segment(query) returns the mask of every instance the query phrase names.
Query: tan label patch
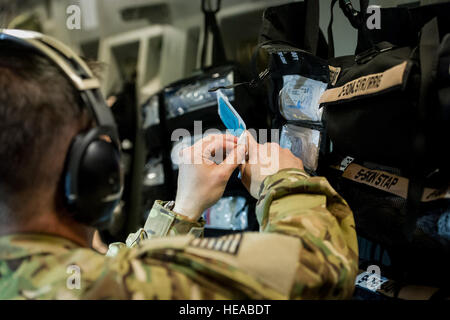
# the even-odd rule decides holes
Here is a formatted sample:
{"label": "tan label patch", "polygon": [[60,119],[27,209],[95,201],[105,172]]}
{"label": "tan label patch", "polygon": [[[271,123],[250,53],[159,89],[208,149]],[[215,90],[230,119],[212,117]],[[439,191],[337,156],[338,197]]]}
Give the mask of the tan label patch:
{"label": "tan label patch", "polygon": [[[342,175],[343,177],[356,182],[365,184],[384,191],[391,193],[406,199],[408,192],[408,187],[409,179],[404,177],[399,176],[383,171],[369,169],[357,164],[351,163],[345,170]],[[428,202],[443,199],[450,199],[450,187],[442,189],[424,188],[424,192],[421,201],[424,202]]]}
{"label": "tan label patch", "polygon": [[336,83],[340,73],[341,69],[340,67],[334,67],[330,65],[329,64],[330,78],[330,84],[334,86]]}
{"label": "tan label patch", "polygon": [[356,97],[376,93],[397,86],[402,85],[403,81],[403,76],[407,65],[406,61],[383,72],[364,76],[349,82],[342,86],[326,90],[322,95],[319,102],[320,104],[350,99]]}
{"label": "tan label patch", "polygon": [[387,172],[378,170],[372,170],[364,167],[357,164],[351,163],[344,172],[342,176],[346,178],[356,182],[365,184],[384,191],[389,192],[401,197],[405,198],[407,197],[408,183],[408,179],[406,178],[391,174]]}
{"label": "tan label patch", "polygon": [[424,189],[424,193],[422,197],[422,202],[427,202],[442,199],[450,199],[450,186],[449,188],[445,188],[440,190],[437,189],[427,188]]}

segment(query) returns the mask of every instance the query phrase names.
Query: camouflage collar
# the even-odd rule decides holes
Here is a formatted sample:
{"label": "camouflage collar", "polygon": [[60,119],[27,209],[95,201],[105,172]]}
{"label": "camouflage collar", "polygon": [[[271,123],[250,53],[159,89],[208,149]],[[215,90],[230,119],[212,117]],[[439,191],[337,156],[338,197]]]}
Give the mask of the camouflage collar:
{"label": "camouflage collar", "polygon": [[58,236],[38,233],[26,233],[22,234],[13,234],[4,236],[0,236],[0,260],[16,259],[37,254],[61,254],[73,249],[81,247],[79,245],[67,239]]}

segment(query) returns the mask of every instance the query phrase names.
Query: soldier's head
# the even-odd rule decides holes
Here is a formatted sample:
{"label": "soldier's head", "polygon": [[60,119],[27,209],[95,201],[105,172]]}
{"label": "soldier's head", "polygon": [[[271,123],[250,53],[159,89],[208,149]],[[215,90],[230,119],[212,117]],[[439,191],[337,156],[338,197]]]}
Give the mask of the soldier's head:
{"label": "soldier's head", "polygon": [[72,138],[79,132],[91,125],[84,111],[80,106],[79,95],[60,70],[45,58],[23,47],[2,44],[0,52],[0,223],[26,223],[48,210],[63,211],[62,176],[66,154]]}

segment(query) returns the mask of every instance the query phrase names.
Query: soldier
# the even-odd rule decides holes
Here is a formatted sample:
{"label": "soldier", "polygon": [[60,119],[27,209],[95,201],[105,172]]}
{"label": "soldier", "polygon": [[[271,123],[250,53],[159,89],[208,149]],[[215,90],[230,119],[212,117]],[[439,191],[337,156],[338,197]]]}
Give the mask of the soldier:
{"label": "soldier", "polygon": [[[81,107],[78,93],[61,71],[45,57],[25,48],[3,46],[0,54],[0,299],[313,299],[339,299],[351,297],[357,271],[358,253],[353,214],[344,199],[335,192],[324,177],[309,177],[303,169],[302,162],[289,151],[274,144],[259,145],[249,134],[248,161],[244,161],[246,150],[233,136],[215,136],[201,140],[196,145],[183,150],[176,199],[169,202],[156,201],[143,228],[128,237],[126,244],[112,244],[106,256],[90,247],[95,229],[74,219],[65,206],[61,177],[72,137],[92,126],[89,116]],[[258,199],[256,212],[260,227],[260,233],[240,233],[219,238],[201,238],[204,222],[201,218],[202,212],[219,200],[232,173],[239,166],[243,181],[252,196]],[[226,159],[218,164],[210,159],[224,149],[226,153]],[[195,158],[202,161],[186,161]]]}

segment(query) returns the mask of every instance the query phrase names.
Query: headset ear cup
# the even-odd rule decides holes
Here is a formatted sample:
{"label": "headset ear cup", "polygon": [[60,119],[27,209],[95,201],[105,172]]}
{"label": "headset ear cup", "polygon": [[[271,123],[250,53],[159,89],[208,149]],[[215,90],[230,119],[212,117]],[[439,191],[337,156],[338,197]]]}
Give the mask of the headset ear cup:
{"label": "headset ear cup", "polygon": [[102,128],[98,127],[90,130],[87,134],[77,136],[75,139],[71,149],[68,169],[66,176],[66,198],[71,212],[76,220],[82,223],[94,226],[100,229],[106,228],[114,210],[120,199],[123,187],[123,176],[120,161],[120,150],[110,137],[102,132]]}
{"label": "headset ear cup", "polygon": [[76,210],[75,206],[76,200],[78,196],[78,185],[77,181],[79,164],[82,153],[82,145],[86,134],[81,133],[76,136],[73,139],[68,152],[66,160],[64,176],[64,193],[67,207],[71,213]]}

